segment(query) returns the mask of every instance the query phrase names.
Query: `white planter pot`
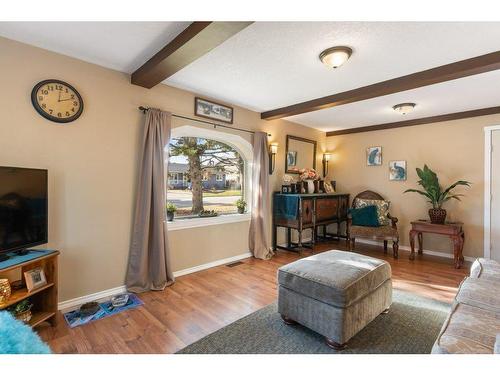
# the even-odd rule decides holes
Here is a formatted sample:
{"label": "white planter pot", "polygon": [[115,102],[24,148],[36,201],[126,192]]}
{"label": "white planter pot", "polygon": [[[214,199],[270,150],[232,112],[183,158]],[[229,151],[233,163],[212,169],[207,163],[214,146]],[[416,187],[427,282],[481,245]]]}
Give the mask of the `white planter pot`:
{"label": "white planter pot", "polygon": [[307,180],[307,193],[311,194],[314,193],[315,188],[314,187],[314,181],[312,180]]}

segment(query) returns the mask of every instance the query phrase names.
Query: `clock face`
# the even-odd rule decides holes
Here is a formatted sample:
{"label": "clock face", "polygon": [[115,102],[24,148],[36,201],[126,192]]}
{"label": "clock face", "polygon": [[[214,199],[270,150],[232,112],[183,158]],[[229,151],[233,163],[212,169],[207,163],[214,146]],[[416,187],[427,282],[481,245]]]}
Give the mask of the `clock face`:
{"label": "clock face", "polygon": [[38,83],[33,89],[31,96],[32,102],[38,113],[49,120],[60,123],[66,123],[76,120],[81,114],[83,110],[83,101],[80,95],[74,87],[62,81],[56,80],[46,80]]}

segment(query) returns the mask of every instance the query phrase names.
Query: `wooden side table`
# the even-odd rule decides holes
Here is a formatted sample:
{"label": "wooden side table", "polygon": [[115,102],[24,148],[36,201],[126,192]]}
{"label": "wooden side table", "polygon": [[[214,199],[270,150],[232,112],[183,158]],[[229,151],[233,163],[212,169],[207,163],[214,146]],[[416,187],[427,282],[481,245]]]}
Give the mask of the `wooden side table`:
{"label": "wooden side table", "polygon": [[463,254],[463,249],[465,237],[462,227],[464,223],[456,222],[448,222],[444,224],[433,224],[429,221],[425,220],[411,221],[412,228],[409,233],[411,249],[410,260],[415,260],[415,236],[418,235],[418,254],[423,254],[423,233],[430,233],[444,235],[450,237],[453,242],[454,248],[454,262],[455,268],[459,269],[463,264],[464,260]]}

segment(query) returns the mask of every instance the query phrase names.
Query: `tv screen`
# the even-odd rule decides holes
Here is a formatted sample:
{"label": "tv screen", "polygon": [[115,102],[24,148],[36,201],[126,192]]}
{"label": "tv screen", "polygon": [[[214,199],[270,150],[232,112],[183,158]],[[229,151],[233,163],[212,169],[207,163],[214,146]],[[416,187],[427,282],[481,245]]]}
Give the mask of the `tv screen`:
{"label": "tv screen", "polygon": [[48,211],[47,180],[47,170],[11,167],[0,167],[0,253],[5,253],[9,251],[20,250],[33,246],[47,243],[48,231]]}

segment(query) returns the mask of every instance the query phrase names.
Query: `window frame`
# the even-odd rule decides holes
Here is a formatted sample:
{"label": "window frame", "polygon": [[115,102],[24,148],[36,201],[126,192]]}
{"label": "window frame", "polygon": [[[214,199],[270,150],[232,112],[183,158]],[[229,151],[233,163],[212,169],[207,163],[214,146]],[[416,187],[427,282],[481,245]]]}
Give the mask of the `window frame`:
{"label": "window frame", "polygon": [[[244,160],[244,175],[243,198],[247,203],[247,213],[243,214],[229,214],[208,218],[190,218],[175,220],[167,224],[167,230],[176,230],[185,229],[210,225],[215,225],[246,221],[249,221],[251,217],[252,203],[253,147],[249,140],[245,139],[240,135],[233,134],[219,129],[215,130],[189,125],[181,125],[171,129],[171,135],[169,139],[183,137],[193,137],[210,139],[224,143],[230,146],[236,150]],[[164,164],[168,170],[168,150],[165,153],[166,162]],[[168,201],[168,191],[167,196]]]}

